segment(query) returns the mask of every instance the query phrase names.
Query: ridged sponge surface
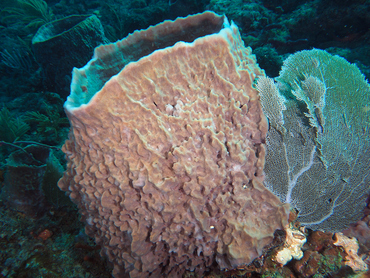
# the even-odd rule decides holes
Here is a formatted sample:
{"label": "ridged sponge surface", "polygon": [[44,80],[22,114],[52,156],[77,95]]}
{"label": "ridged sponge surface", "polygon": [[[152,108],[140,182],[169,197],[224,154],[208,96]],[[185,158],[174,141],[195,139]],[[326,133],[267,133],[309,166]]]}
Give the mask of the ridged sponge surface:
{"label": "ridged sponge surface", "polygon": [[[166,22],[134,34],[119,42],[98,48],[92,61],[83,69],[75,70],[71,95],[65,106],[72,128],[64,147],[68,162],[67,170],[59,183],[60,188],[68,192],[72,200],[78,204],[87,231],[102,247],[102,251],[114,265],[114,277],[122,277],[128,273],[133,277],[181,277],[186,270],[201,274],[216,262],[223,268],[231,268],[248,263],[261,254],[262,248],[271,242],[275,229],[282,229],[287,222],[288,209],[279,199],[262,185],[265,154],[264,142],[267,130],[267,123],[262,111],[257,91],[251,87],[255,77],[262,74],[249,48],[245,48],[235,25],[229,25],[224,18],[209,12],[185,18]],[[154,47],[153,51],[124,64],[118,73],[116,65],[128,48],[135,49],[131,44],[140,45],[141,49]],[[158,49],[154,39],[163,37],[182,41]],[[192,34],[198,29],[202,29],[202,33],[188,42],[183,35]]]}

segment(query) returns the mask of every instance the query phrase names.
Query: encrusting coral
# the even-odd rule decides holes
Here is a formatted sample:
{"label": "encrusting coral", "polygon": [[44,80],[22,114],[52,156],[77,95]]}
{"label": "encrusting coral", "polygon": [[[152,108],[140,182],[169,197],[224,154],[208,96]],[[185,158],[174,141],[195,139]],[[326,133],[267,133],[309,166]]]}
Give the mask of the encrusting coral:
{"label": "encrusting coral", "polygon": [[71,94],[64,106],[72,127],[69,138],[63,148],[68,160],[67,170],[58,184],[79,207],[87,231],[102,247],[102,251],[114,265],[113,276],[124,277],[128,272],[131,277],[181,277],[185,271],[193,271],[199,276],[217,261],[220,268],[232,268],[249,263],[262,253],[262,248],[271,242],[275,229],[282,229],[287,223],[288,207],[262,185],[265,152],[264,143],[268,125],[262,111],[257,91],[251,87],[255,77],[262,74],[249,47],[245,49],[236,25],[228,23],[226,19],[211,12],[200,14],[162,23],[143,31],[136,32],[119,42],[98,47],[92,60],[83,69],[74,69]]}
{"label": "encrusting coral", "polygon": [[306,243],[306,237],[301,231],[291,228],[288,224],[285,230],[286,232],[286,239],[285,243],[284,248],[277,253],[275,259],[278,262],[283,265],[287,264],[290,260],[294,258],[294,259],[299,260],[303,257],[303,251],[301,250],[302,246]]}
{"label": "encrusting coral", "polygon": [[369,270],[367,265],[357,253],[359,248],[358,242],[356,238],[350,238],[346,236],[342,233],[335,233],[334,237],[335,237],[336,242],[335,240],[334,245],[343,247],[347,255],[345,258],[345,264],[350,267],[351,267],[354,272],[361,272]]}

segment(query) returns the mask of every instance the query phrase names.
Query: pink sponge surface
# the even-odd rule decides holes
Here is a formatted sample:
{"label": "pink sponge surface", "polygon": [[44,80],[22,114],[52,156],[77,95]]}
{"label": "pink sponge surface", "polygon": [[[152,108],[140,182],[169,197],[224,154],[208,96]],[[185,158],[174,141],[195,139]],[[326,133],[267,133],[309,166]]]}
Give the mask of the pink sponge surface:
{"label": "pink sponge surface", "polygon": [[[114,277],[123,277],[127,272],[132,277],[181,277],[185,271],[193,271],[197,274],[203,273],[216,261],[221,268],[232,268],[249,263],[261,254],[262,248],[272,241],[274,231],[282,228],[287,223],[288,207],[262,185],[265,154],[264,142],[267,130],[267,122],[262,112],[258,92],[251,86],[256,76],[263,74],[257,65],[250,49],[244,47],[236,26],[227,24],[223,17],[209,12],[190,17],[193,25],[200,24],[206,15],[220,26],[220,31],[199,37],[192,42],[180,42],[156,51],[124,66],[118,74],[112,77],[82,105],[73,104],[73,95],[66,104],[66,111],[72,125],[69,139],[63,148],[68,160],[67,170],[59,183],[59,187],[68,193],[79,208],[88,233],[102,246],[102,251],[114,265]],[[167,28],[168,32],[179,30],[166,25],[184,24],[188,18],[167,22],[150,28]],[[90,80],[81,68],[74,78],[75,86]]]}

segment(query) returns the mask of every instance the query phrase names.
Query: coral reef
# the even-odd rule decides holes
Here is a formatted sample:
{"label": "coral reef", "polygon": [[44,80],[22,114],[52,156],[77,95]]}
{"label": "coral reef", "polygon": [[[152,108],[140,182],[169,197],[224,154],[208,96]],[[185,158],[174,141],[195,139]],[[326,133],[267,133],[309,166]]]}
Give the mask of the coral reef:
{"label": "coral reef", "polygon": [[[110,277],[111,270],[99,256],[100,249],[84,234],[76,208],[56,185],[65,164],[64,155],[59,149],[67,137],[69,129],[62,106],[68,91],[73,66],[83,66],[93,55],[93,47],[83,52],[84,56],[80,63],[74,62],[69,46],[56,48],[57,56],[49,63],[48,54],[44,59],[44,66],[37,62],[31,40],[42,25],[56,19],[61,19],[71,16],[95,15],[101,21],[105,36],[112,42],[124,38],[127,34],[165,20],[209,10],[224,14],[238,25],[244,43],[252,48],[260,67],[271,77],[278,76],[283,61],[290,54],[299,50],[315,48],[323,49],[334,55],[339,55],[351,63],[355,63],[366,77],[370,79],[370,2],[361,0],[355,1],[251,0],[62,0],[1,0],[0,5],[0,133],[0,190],[3,190],[7,167],[6,160],[15,152],[24,150],[30,143],[45,144],[53,151],[47,164],[42,186],[48,208],[43,218],[30,220],[24,213],[11,209],[8,203],[0,201],[0,277],[82,277],[97,278]],[[284,248],[286,233],[277,229],[273,242],[262,249],[262,255],[253,260],[251,264],[223,270],[215,269],[204,273],[204,277],[246,277],[250,278],[273,277],[351,277],[356,274],[345,263],[346,254],[343,247],[333,245],[332,233],[307,230],[307,243],[303,246],[304,256],[299,260],[293,259],[284,266],[273,261],[277,252]],[[347,236],[356,237],[359,242],[359,253],[366,262],[370,263],[370,219],[368,206],[363,218],[342,232]],[[281,132],[290,132],[303,142],[308,137],[301,137],[300,126],[310,126],[308,114],[315,115],[316,108],[322,109],[320,102],[304,104],[306,100],[302,99],[294,111],[307,120],[288,130],[281,125]],[[146,55],[139,46],[127,50],[134,60]],[[52,81],[47,75],[46,66],[55,67],[56,74]],[[60,77],[57,67],[61,62],[70,64]],[[292,112],[291,101],[292,95],[287,95],[288,103],[284,102],[282,107]],[[363,202],[359,202],[356,221],[363,210]],[[283,111],[282,118],[276,118],[277,123],[288,120]],[[183,277],[195,277],[195,273],[188,271]],[[55,79],[64,86],[46,86],[46,84],[55,84]],[[320,89],[320,80],[310,78]],[[304,88],[309,89],[311,83],[301,82]],[[60,53],[66,53],[66,58],[60,59]],[[315,136],[314,128],[308,136]],[[348,211],[356,210],[348,204]],[[43,46],[40,51],[45,53],[47,49]],[[359,277],[370,276],[368,272]],[[369,108],[364,106],[365,115]],[[70,40],[78,48],[79,44]],[[320,115],[315,121],[319,124]]]}
{"label": "coral reef", "polygon": [[[117,43],[98,47],[92,60],[84,68],[74,71],[71,94],[64,105],[72,126],[70,136],[63,148],[68,160],[67,170],[59,185],[79,207],[88,234],[94,237],[104,253],[114,265],[114,277],[121,277],[127,272],[132,277],[181,277],[186,269],[199,276],[217,262],[220,268],[232,268],[249,263],[261,254],[263,247],[272,241],[274,231],[287,225],[288,206],[284,205],[270,191],[263,187],[264,141],[267,127],[256,90],[251,87],[255,77],[262,74],[248,48],[243,47],[236,25],[231,25],[222,17],[210,12],[169,21],[131,35]],[[142,50],[144,57],[131,57],[135,60],[125,66],[133,48]]]}

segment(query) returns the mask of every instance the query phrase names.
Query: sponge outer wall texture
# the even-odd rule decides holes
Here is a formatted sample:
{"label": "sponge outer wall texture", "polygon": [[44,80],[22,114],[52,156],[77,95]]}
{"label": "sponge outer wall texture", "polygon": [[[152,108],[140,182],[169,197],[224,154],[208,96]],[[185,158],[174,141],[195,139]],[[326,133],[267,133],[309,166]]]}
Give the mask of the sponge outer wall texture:
{"label": "sponge outer wall texture", "polygon": [[[68,161],[67,169],[58,186],[65,191],[78,206],[88,234],[102,247],[102,252],[114,265],[113,276],[118,277],[181,277],[185,271],[194,271],[198,276],[216,262],[222,268],[232,268],[249,263],[261,254],[263,248],[272,241],[274,230],[283,228],[287,221],[288,207],[262,185],[265,153],[264,143],[267,130],[267,123],[262,111],[257,91],[252,86],[255,77],[264,74],[257,65],[250,48],[245,48],[236,26],[226,23],[218,32],[200,37],[191,42],[179,42],[172,46],[163,48],[126,65],[118,74],[114,76],[85,104],[74,106],[66,103],[65,108],[71,124],[70,135],[63,148]],[[84,77],[86,69],[75,70],[74,82],[77,87],[80,79]],[[204,14],[192,16],[193,23]],[[207,16],[222,18],[208,11]],[[164,28],[162,24],[149,28]]]}

